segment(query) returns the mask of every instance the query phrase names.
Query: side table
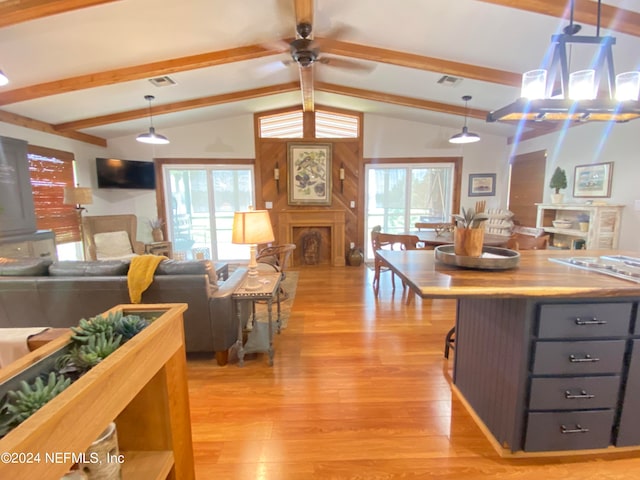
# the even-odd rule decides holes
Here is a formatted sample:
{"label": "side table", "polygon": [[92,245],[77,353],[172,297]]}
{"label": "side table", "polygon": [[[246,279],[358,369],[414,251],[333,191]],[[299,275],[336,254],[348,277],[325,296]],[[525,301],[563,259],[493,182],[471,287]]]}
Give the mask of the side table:
{"label": "side table", "polygon": [[154,242],[145,244],[145,253],[155,255],[163,255],[168,258],[172,258],[172,243],[169,241],[163,241],[159,242]]}
{"label": "side table", "polygon": [[[258,275],[260,288],[250,290],[246,288],[247,279],[246,275],[241,285],[233,292],[232,297],[238,304],[238,337],[236,343],[239,361],[239,366],[243,366],[245,353],[267,352],[269,356],[269,365],[272,366],[274,354],[273,343],[272,312],[273,301],[277,301],[277,328],[280,333],[280,298],[279,294],[281,277],[281,273],[270,273]],[[243,345],[243,328],[240,305],[241,301],[252,301],[252,314],[249,320],[251,327],[249,331],[246,344]],[[258,300],[266,301],[268,316],[267,323],[255,321],[255,302]]]}

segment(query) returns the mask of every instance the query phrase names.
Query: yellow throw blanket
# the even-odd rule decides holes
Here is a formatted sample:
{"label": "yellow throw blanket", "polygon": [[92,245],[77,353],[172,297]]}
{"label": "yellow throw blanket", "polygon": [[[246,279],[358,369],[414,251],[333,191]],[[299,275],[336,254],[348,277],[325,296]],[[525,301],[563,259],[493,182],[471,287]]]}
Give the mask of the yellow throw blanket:
{"label": "yellow throw blanket", "polygon": [[142,294],[149,286],[152,283],[155,271],[161,261],[168,258],[164,256],[152,255],[140,255],[132,258],[127,276],[130,301],[135,304],[141,303]]}

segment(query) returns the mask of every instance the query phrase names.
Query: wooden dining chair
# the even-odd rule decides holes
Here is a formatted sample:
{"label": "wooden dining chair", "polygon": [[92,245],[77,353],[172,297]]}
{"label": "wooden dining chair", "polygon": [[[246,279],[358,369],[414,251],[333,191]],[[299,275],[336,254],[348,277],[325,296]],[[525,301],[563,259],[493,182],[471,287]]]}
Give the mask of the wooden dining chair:
{"label": "wooden dining chair", "polygon": [[[395,273],[389,269],[379,257],[377,253],[380,249],[395,250],[404,250],[429,249],[420,240],[418,236],[406,234],[390,234],[381,232],[381,227],[377,226],[373,228],[371,235],[372,245],[374,256],[374,274],[373,287],[376,297],[379,291],[380,274],[384,271],[390,271],[392,280],[392,290],[395,291]],[[403,280],[403,292],[406,288],[406,284]]]}

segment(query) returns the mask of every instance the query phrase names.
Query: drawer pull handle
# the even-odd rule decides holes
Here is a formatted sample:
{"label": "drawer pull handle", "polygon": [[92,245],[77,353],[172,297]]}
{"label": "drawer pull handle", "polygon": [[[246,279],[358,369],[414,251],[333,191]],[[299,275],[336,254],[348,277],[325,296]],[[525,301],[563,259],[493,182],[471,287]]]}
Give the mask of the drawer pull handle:
{"label": "drawer pull handle", "polygon": [[566,425],[561,425],[560,430],[561,434],[565,434],[584,433],[588,433],[590,429],[581,427],[581,425],[577,424],[576,424],[574,429],[571,429],[565,426]]}
{"label": "drawer pull handle", "polygon": [[601,360],[600,359],[596,357],[592,357],[588,354],[583,357],[585,358],[578,358],[574,355],[572,353],[569,357],[569,361],[572,363],[577,363],[594,362],[598,362]]}
{"label": "drawer pull handle", "polygon": [[581,390],[580,394],[572,394],[568,389],[565,393],[565,398],[568,399],[591,399],[595,397],[595,395],[591,394],[587,394],[586,390]]}
{"label": "drawer pull handle", "polygon": [[590,320],[584,320],[580,318],[582,317],[576,317],[575,320],[575,324],[578,325],[582,326],[595,325],[606,325],[608,321],[604,320],[599,320],[595,317],[594,317]]}

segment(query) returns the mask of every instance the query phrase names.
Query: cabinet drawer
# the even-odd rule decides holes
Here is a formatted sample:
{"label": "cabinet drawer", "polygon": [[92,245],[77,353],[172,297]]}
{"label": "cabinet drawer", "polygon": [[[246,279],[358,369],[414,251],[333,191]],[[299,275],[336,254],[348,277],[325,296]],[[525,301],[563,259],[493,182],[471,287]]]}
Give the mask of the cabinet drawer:
{"label": "cabinet drawer", "polygon": [[585,375],[605,373],[616,374],[620,373],[626,344],[626,340],[611,340],[608,341],[545,342],[538,341],[535,345],[534,359],[532,369],[533,375],[547,375],[564,374]]}
{"label": "cabinet drawer", "polygon": [[32,256],[36,257],[51,258],[55,258],[55,243],[53,239],[43,239],[45,240],[32,241]]}
{"label": "cabinet drawer", "polygon": [[597,411],[529,413],[528,422],[524,451],[578,450],[582,449],[605,448],[609,446],[611,439],[612,426],[614,415],[614,410],[601,410]]}
{"label": "cabinet drawer", "polygon": [[604,376],[600,377],[571,377],[549,378],[532,378],[529,406],[529,410],[567,410],[613,408],[617,405],[620,382],[620,376]]}
{"label": "cabinet drawer", "polygon": [[632,303],[595,303],[591,304],[571,304],[543,305],[540,310],[540,315],[538,333],[538,338],[577,338],[622,336],[628,334],[632,307]]}

